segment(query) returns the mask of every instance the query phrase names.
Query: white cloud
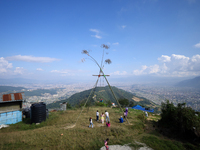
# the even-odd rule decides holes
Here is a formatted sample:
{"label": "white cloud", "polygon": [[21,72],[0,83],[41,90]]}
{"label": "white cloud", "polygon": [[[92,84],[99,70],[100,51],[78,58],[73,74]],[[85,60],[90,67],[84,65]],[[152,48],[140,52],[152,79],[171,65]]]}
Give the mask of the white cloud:
{"label": "white cloud", "polygon": [[122,25],[123,30],[126,26],[127,25]]}
{"label": "white cloud", "polygon": [[68,76],[66,75],[73,76],[84,72],[86,71],[80,70],[70,70],[64,69],[66,70],[62,69],[64,70],[54,70],[50,71],[53,73],[57,73],[61,75],[62,76]]}
{"label": "white cloud", "polygon": [[200,55],[195,55],[190,58],[183,55],[179,55],[173,54],[171,56],[163,55],[160,57],[158,59],[160,63],[159,65],[157,64],[150,66],[141,66],[143,67],[139,70],[134,70],[133,73],[135,75],[150,74],[154,74],[162,76],[187,76],[200,75]]}
{"label": "white cloud", "polygon": [[42,68],[38,68],[35,70],[39,71],[43,71],[43,69]]}
{"label": "white cloud", "polygon": [[200,48],[200,42],[196,44],[195,43],[194,47],[199,48]]}
{"label": "white cloud", "polygon": [[56,70],[52,70],[51,72],[58,73],[68,73],[66,72]]}
{"label": "white cloud", "polygon": [[16,67],[15,71],[14,69],[14,74],[23,74],[24,70],[23,67]]}
{"label": "white cloud", "polygon": [[151,74],[159,72],[159,68],[160,69],[158,65],[156,64],[152,66],[149,66],[149,67],[145,65],[141,67],[143,68],[140,70],[134,70],[133,73],[135,75],[149,74]]}
{"label": "white cloud", "polygon": [[149,72],[150,74],[159,72],[160,71],[159,67],[160,66],[156,64],[154,65],[149,67]]}
{"label": "white cloud", "polygon": [[115,43],[112,44],[114,45],[119,45],[119,43],[117,42]]}
{"label": "white cloud", "polygon": [[99,30],[95,29],[90,29],[90,31],[97,33],[99,33]]}
{"label": "white cloud", "polygon": [[32,62],[47,63],[60,60],[60,59],[53,58],[47,57],[40,57],[28,56],[24,55],[26,56],[16,55],[14,56],[6,57],[6,60],[13,61],[19,61]]}
{"label": "white cloud", "polygon": [[5,61],[5,58],[1,57],[0,60],[0,73],[6,73],[8,70],[9,69],[13,67],[11,62],[10,64],[6,59]]}
{"label": "white cloud", "polygon": [[117,71],[113,73],[109,73],[112,75],[127,75],[127,72],[125,71],[119,72],[121,71]]}
{"label": "white cloud", "polygon": [[171,61],[171,57],[170,57],[166,55],[163,55],[157,59],[161,62],[167,62]]}
{"label": "white cloud", "polygon": [[100,31],[96,29],[91,29],[89,30],[97,34],[95,35],[90,35],[93,37],[100,39],[103,37],[99,36]]}
{"label": "white cloud", "polygon": [[91,36],[96,38],[101,39],[102,37],[98,35],[91,35]]}

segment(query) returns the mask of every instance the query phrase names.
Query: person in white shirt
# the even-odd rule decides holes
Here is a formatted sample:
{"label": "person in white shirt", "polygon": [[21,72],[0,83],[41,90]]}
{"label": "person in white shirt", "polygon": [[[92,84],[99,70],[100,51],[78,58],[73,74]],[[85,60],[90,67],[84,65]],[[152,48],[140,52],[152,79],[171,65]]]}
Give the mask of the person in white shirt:
{"label": "person in white shirt", "polygon": [[99,119],[99,113],[97,109],[96,116],[96,121],[100,120]]}
{"label": "person in white shirt", "polygon": [[107,119],[110,123],[109,115],[110,114],[106,111],[105,110],[106,120],[107,123]]}
{"label": "person in white shirt", "polygon": [[90,123],[89,128],[92,124],[92,129],[93,127],[92,118],[90,116],[89,122],[90,120]]}
{"label": "person in white shirt", "polygon": [[145,116],[148,117],[148,114],[145,110]]}

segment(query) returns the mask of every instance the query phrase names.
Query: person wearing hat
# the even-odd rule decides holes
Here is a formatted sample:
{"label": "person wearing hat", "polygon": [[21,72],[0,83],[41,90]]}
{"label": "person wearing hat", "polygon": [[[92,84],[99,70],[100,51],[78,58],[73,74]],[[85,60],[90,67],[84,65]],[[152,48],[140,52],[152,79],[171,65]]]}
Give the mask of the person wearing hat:
{"label": "person wearing hat", "polygon": [[122,116],[121,116],[119,120],[121,124],[122,123],[124,122]]}

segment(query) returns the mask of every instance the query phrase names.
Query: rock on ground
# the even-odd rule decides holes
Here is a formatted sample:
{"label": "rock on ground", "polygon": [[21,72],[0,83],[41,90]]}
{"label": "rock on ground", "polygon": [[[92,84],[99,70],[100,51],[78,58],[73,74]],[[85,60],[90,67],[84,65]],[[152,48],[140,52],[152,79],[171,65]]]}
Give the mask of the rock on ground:
{"label": "rock on ground", "polygon": [[[109,145],[109,150],[133,150],[128,146],[114,145],[113,145]],[[106,150],[105,146],[104,146],[99,150]]]}
{"label": "rock on ground", "polygon": [[[107,145],[109,146],[109,150],[133,150],[135,149],[131,147],[127,145],[129,144],[126,145],[122,145],[124,146],[118,145]],[[135,143],[142,145],[144,146],[139,148],[136,150],[153,150],[153,149],[146,146],[146,144],[135,141]],[[101,149],[99,150],[106,150],[105,146],[101,147]]]}

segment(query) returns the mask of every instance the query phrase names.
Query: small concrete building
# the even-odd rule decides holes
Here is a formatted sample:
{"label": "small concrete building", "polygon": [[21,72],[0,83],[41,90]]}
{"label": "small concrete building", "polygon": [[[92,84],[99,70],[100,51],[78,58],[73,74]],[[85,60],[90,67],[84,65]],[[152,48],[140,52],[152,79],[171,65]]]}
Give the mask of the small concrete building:
{"label": "small concrete building", "polygon": [[64,103],[60,103],[60,110],[66,111],[67,107],[67,102],[62,102]]}
{"label": "small concrete building", "polygon": [[14,124],[19,122],[22,121],[22,109],[23,101],[25,98],[25,97],[24,93],[10,93],[12,94],[8,94],[0,95],[0,125],[5,124]]}

